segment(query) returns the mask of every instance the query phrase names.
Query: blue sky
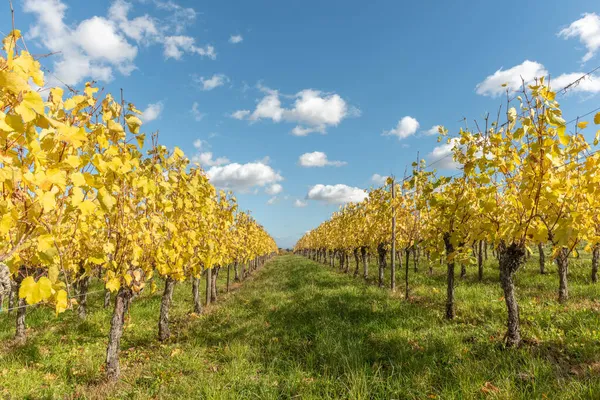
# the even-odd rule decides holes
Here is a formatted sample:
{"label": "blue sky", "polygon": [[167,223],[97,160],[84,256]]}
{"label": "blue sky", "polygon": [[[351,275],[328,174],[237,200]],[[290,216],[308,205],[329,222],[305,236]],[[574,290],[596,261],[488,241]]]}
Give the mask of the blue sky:
{"label": "blue sky", "polygon": [[[145,131],[159,131],[162,144],[179,147],[205,167],[216,185],[234,189],[241,207],[249,210],[283,246],[290,246],[306,231],[318,225],[343,202],[361,198],[363,189],[374,185],[373,174],[402,176],[406,166],[419,156],[431,162],[448,153],[428,131],[438,123],[456,133],[463,118],[480,120],[487,111],[495,115],[502,100],[500,84],[550,73],[558,88],[600,65],[600,4],[596,1],[502,1],[410,2],[388,1],[214,1],[122,0],[114,1],[14,0],[16,26],[24,32],[31,53],[60,52],[41,61],[53,73],[46,75],[52,84],[69,84],[77,88],[92,78],[116,96],[123,87],[126,99],[146,111]],[[567,121],[600,106],[600,74],[590,76],[561,99]],[[9,8],[6,1],[0,14],[0,30],[6,34],[11,28]],[[435,166],[450,171],[452,161],[446,158]]]}

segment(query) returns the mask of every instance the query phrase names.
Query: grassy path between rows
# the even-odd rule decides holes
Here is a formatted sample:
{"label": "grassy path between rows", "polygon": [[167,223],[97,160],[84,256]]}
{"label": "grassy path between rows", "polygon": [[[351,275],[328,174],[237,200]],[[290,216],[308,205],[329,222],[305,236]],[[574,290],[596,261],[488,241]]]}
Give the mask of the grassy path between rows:
{"label": "grassy path between rows", "polygon": [[190,315],[191,291],[188,283],[176,285],[172,315],[173,340],[161,345],[155,338],[161,291],[144,295],[133,303],[122,343],[122,380],[116,384],[103,383],[103,360],[111,311],[101,308],[102,294],[90,297],[90,316],[86,322],[79,322],[72,311],[55,318],[46,308],[33,309],[28,313],[29,343],[22,347],[12,347],[13,317],[0,316],[0,398],[84,398],[173,399],[196,398],[219,399],[326,399],[483,398],[522,399],[539,398],[600,398],[600,350],[596,330],[600,328],[597,308],[583,307],[577,303],[570,310],[536,296],[536,283],[520,292],[532,293],[534,304],[524,299],[524,331],[529,340],[522,349],[504,350],[501,343],[505,315],[499,289],[491,277],[482,283],[470,282],[457,288],[459,315],[455,322],[443,321],[443,272],[429,278],[424,272],[417,275],[413,298],[408,303],[398,294],[393,294],[296,255],[278,256],[231,293],[220,295],[219,303],[202,316]]}

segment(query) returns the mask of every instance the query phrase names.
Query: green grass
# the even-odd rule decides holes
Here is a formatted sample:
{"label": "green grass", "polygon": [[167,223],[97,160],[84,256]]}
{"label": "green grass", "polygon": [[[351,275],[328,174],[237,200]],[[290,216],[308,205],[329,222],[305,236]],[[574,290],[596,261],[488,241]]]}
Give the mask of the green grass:
{"label": "green grass", "polygon": [[[145,293],[134,301],[121,346],[122,378],[116,385],[103,382],[103,365],[110,312],[101,308],[102,294],[90,295],[90,318],[81,323],[71,311],[55,318],[47,308],[32,308],[28,314],[29,342],[20,348],[10,343],[14,330],[14,316],[0,315],[0,398],[75,398],[180,399],[189,398],[228,399],[328,399],[480,398],[541,399],[600,398],[600,287],[589,283],[589,259],[574,260],[570,271],[571,299],[566,306],[556,303],[557,279],[555,267],[548,262],[548,275],[538,275],[535,258],[517,275],[524,346],[518,349],[503,349],[505,311],[496,269],[490,259],[483,283],[476,282],[476,270],[470,266],[466,280],[457,279],[457,318],[450,322],[444,320],[445,274],[440,266],[430,276],[424,267],[416,274],[411,271],[412,300],[404,302],[401,290],[395,294],[298,256],[287,255],[276,258],[230,294],[222,294],[217,305],[200,317],[190,316],[191,292],[189,284],[176,285],[172,314],[172,341],[162,345],[156,340],[160,293]],[[372,281],[377,269],[371,266]]]}

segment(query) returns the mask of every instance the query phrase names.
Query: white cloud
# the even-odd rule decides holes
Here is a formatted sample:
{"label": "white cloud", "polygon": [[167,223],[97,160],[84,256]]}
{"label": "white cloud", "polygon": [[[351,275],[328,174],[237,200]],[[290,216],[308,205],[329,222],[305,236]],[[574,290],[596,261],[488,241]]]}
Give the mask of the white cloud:
{"label": "white cloud", "polygon": [[243,41],[243,37],[242,36],[238,34],[239,35],[231,35],[229,41],[230,43],[235,44],[241,43]]}
{"label": "white cloud", "polygon": [[202,90],[207,91],[212,90],[218,87],[223,85],[229,81],[228,77],[223,74],[214,74],[211,78],[198,77],[194,77],[194,81],[201,85]]}
{"label": "white cloud", "polygon": [[123,36],[118,33],[113,23],[105,18],[95,16],[81,22],[73,33],[74,42],[76,43],[93,59],[110,63],[117,66],[124,66],[128,69],[127,64],[132,62],[135,58],[137,54],[137,48],[129,44]]}
{"label": "white cloud", "polygon": [[212,167],[208,170],[207,175],[212,183],[217,187],[245,192],[247,192],[254,187],[263,187],[283,180],[283,177],[266,164],[255,162],[245,164],[233,163],[222,166],[216,166]]}
{"label": "white cloud", "polygon": [[59,0],[25,0],[23,4],[25,12],[35,14],[35,24],[30,28],[29,37],[37,40],[51,52],[55,52],[53,69],[56,78],[50,78],[49,84],[54,85],[63,82],[68,85],[73,85],[90,78],[95,80],[110,81],[113,77],[113,69],[117,69],[123,74],[127,75],[135,69],[133,62],[137,54],[137,47],[131,45],[119,31],[116,25],[110,20],[96,16],[82,21],[73,29],[64,22],[67,6]]}
{"label": "white cloud", "polygon": [[269,205],[275,204],[278,200],[278,197],[276,196],[274,196],[270,198],[267,202],[268,206]]}
{"label": "white cloud", "polygon": [[[568,89],[568,93],[574,92],[585,93],[596,93],[600,92],[600,77],[595,75],[589,75],[582,79],[576,84],[572,86]],[[586,73],[571,73],[563,74],[551,80],[552,89],[556,91],[560,90],[572,83],[583,77]]]}
{"label": "white cloud", "polygon": [[169,12],[165,19],[164,24],[168,26],[168,28],[175,31],[175,33],[180,34],[195,21],[197,14],[194,9],[181,6],[170,0],[166,1],[154,0],[154,3],[159,10],[164,10]]}
{"label": "white cloud", "polygon": [[397,136],[401,140],[413,135],[416,133],[419,127],[419,122],[414,118],[409,116],[405,116],[400,120],[395,128],[389,131],[385,131],[384,135],[388,136],[389,135]]}
{"label": "white cloud", "polygon": [[225,157],[220,157],[213,159],[213,152],[202,152],[193,156],[192,159],[193,162],[197,162],[204,166],[219,166],[230,163],[230,160]]}
{"label": "white cloud", "polygon": [[326,154],[324,152],[314,151],[316,152],[302,154],[299,158],[299,165],[303,167],[315,167],[334,166],[338,167],[343,166],[347,164],[347,162],[341,161],[329,161]]}
{"label": "white cloud", "polygon": [[198,149],[198,150],[202,148],[206,143],[206,142],[200,139],[196,139],[193,144],[194,148]]}
{"label": "white cloud", "polygon": [[424,134],[428,136],[438,135],[439,133],[439,131],[440,125],[434,125],[428,130],[424,131]]}
{"label": "white cloud", "polygon": [[164,107],[162,102],[156,102],[158,103],[153,103],[148,105],[146,109],[142,111],[141,120],[145,123],[147,123],[152,121],[158,118],[162,112]]}
{"label": "white cloud", "polygon": [[571,23],[569,27],[561,30],[558,35],[566,39],[575,37],[579,38],[580,42],[585,45],[587,52],[582,59],[582,62],[586,62],[593,58],[596,53],[600,48],[600,16],[594,13],[585,13],[581,18]]}
{"label": "white cloud", "polygon": [[367,197],[367,193],[362,189],[355,187],[351,187],[343,184],[329,185],[317,184],[310,189],[307,195],[307,199],[325,202],[332,204],[342,204],[350,202],[359,202],[363,200]]}
{"label": "white cloud", "polygon": [[[499,69],[493,74],[487,77],[480,83],[476,87],[476,93],[481,95],[495,97],[499,96],[505,93],[507,89],[510,91],[515,91],[522,88],[523,79],[526,84],[531,82],[536,78],[548,75],[548,72],[542,64],[533,61],[525,60],[523,63],[506,70]],[[501,86],[506,83],[506,87]]]}
{"label": "white cloud", "polygon": [[[134,62],[138,52],[137,44],[150,45],[163,45],[166,58],[181,58],[184,52],[189,52],[207,56],[211,58],[217,57],[213,46],[197,47],[193,38],[185,36],[169,36],[170,29],[178,32],[183,16],[173,19],[177,13],[190,13],[173,2],[153,1],[158,8],[163,7],[169,12],[160,20],[144,15],[129,20],[128,15],[132,8],[131,4],[123,0],[115,0],[110,7],[106,17],[96,16],[77,22],[65,23],[67,7],[61,0],[24,0],[23,5],[24,12],[34,14],[35,23],[30,27],[28,37],[36,40],[48,50],[54,53],[52,73],[46,82],[50,86],[63,84],[75,85],[85,80],[109,81],[114,78],[114,69],[124,75],[128,75],[136,69]],[[130,43],[127,39],[132,39],[135,44]]]}
{"label": "white cloud", "polygon": [[453,160],[453,154],[452,150],[459,139],[457,138],[451,138],[449,142],[435,147],[432,152],[428,154],[429,165],[437,169],[457,169],[461,166]]}
{"label": "white cloud", "polygon": [[271,185],[264,191],[268,194],[271,195],[276,195],[282,192],[283,188],[281,184],[275,183]]}
{"label": "white cloud", "polygon": [[233,112],[231,115],[231,117],[235,119],[242,120],[246,118],[251,112],[248,110],[240,110]]}
{"label": "white cloud", "polygon": [[346,102],[337,94],[332,94],[310,89],[303,90],[292,96],[284,96],[296,99],[288,109],[282,105],[279,92],[265,87],[259,84],[258,88],[266,94],[258,103],[254,111],[250,112],[243,110],[237,111],[231,115],[238,119],[248,118],[251,122],[263,119],[269,119],[277,123],[284,121],[300,124],[292,130],[293,135],[302,136],[315,132],[326,133],[327,127],[336,126],[344,119],[350,116],[356,116],[360,114],[360,110],[348,106]]}
{"label": "white cloud", "polygon": [[109,9],[108,15],[109,19],[116,22],[120,30],[128,37],[138,42],[148,43],[159,39],[160,34],[156,23],[154,19],[147,15],[140,16],[130,20],[128,18],[128,14],[133,6],[129,3],[123,0],[115,0]]}
{"label": "white cloud", "polygon": [[216,60],[216,53],[214,47],[210,45],[203,47],[199,47],[195,45],[195,39],[189,36],[180,35],[176,36],[167,36],[163,38],[164,46],[164,53],[165,58],[173,58],[177,60],[181,59],[184,53],[190,53],[197,54],[201,56],[205,56],[213,60]]}
{"label": "white cloud", "polygon": [[199,104],[196,102],[194,102],[192,106],[191,113],[196,121],[200,121],[204,118],[206,114],[201,112],[199,109]]}
{"label": "white cloud", "polygon": [[309,128],[308,127],[296,126],[291,131],[292,135],[297,136],[307,136],[308,134],[316,132],[324,134],[326,133],[325,129],[323,126],[319,127]]}
{"label": "white cloud", "polygon": [[299,199],[296,199],[294,203],[294,207],[301,208],[306,207],[308,205],[307,202],[303,201]]}
{"label": "white cloud", "polygon": [[378,186],[380,186],[384,185],[388,177],[389,176],[385,176],[377,174],[373,174],[371,178],[371,182],[374,184]]}

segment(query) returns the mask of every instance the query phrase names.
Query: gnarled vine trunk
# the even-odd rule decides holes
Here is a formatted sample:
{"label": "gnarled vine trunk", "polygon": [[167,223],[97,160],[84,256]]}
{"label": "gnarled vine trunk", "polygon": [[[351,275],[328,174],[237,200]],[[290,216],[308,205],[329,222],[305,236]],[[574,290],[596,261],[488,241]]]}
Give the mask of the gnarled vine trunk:
{"label": "gnarled vine trunk", "polygon": [[227,275],[226,288],[226,292],[229,293],[230,289],[230,269],[231,265],[229,263],[227,266]]}
{"label": "gnarled vine trunk", "polygon": [[379,243],[377,247],[378,254],[379,272],[379,277],[378,275],[379,280],[378,283],[379,287],[384,287],[384,272],[386,265],[386,251],[385,246],[383,243]]}
{"label": "gnarled vine trunk", "polygon": [[80,319],[85,320],[87,315],[87,299],[89,288],[89,283],[90,277],[88,276],[79,279],[78,287],[79,291],[79,297],[78,304],[79,302],[78,311],[78,315]]}
{"label": "gnarled vine trunk", "polygon": [[216,266],[212,274],[211,285],[211,302],[216,302],[217,300],[217,282],[218,274],[220,270],[220,266]]}
{"label": "gnarled vine trunk", "polygon": [[211,296],[212,276],[212,268],[207,268],[206,271],[206,306],[208,306],[211,302],[212,296]]}
{"label": "gnarled vine trunk", "polygon": [[200,295],[200,278],[196,277],[193,277],[192,281],[192,285],[193,305],[194,313],[199,314],[203,313],[202,312],[202,305]]}
{"label": "gnarled vine trunk", "polygon": [[557,261],[559,280],[559,288],[558,299],[560,303],[565,303],[568,299],[568,265],[569,249],[565,248],[561,248],[559,252],[557,257]]}
{"label": "gnarled vine trunk", "polygon": [[483,265],[483,246],[484,242],[483,241],[479,241],[477,245],[478,250],[477,254],[478,270],[478,280],[481,281],[483,280],[483,272],[484,274]]}
{"label": "gnarled vine trunk", "polygon": [[354,247],[353,252],[355,260],[356,267],[354,273],[354,277],[358,276],[359,272],[360,265],[359,256],[359,249]]}
{"label": "gnarled vine trunk", "polygon": [[15,342],[18,344],[24,344],[26,341],[26,324],[25,322],[27,305],[24,298],[19,298],[18,295],[23,278],[23,274],[19,273],[15,277],[17,301],[16,319]]}
{"label": "gnarled vine trunk", "polygon": [[368,272],[367,252],[367,250],[365,246],[364,246],[362,247],[361,248],[361,256],[363,264],[363,277],[366,281],[369,277]]}
{"label": "gnarled vine trunk", "polygon": [[419,249],[417,245],[413,246],[413,256],[414,268],[414,272],[418,272],[419,253]]}
{"label": "gnarled vine trunk", "polygon": [[106,375],[109,380],[117,380],[120,374],[119,355],[120,340],[122,336],[125,318],[125,315],[128,309],[132,295],[133,295],[131,289],[122,286],[117,293],[115,300],[115,304],[112,317],[106,356]]}
{"label": "gnarled vine trunk", "polygon": [[159,328],[158,336],[160,341],[165,341],[170,337],[169,320],[169,312],[173,294],[175,284],[175,280],[171,277],[167,277],[165,281],[165,286],[161,302],[160,314],[159,319],[158,330]]}
{"label": "gnarled vine trunk", "polygon": [[110,304],[111,298],[111,294],[110,290],[109,290],[105,288],[104,291],[104,308],[108,308]]}
{"label": "gnarled vine trunk", "polygon": [[507,321],[506,344],[509,347],[519,346],[521,342],[520,330],[519,311],[518,303],[516,298],[514,280],[514,275],[523,264],[526,252],[524,247],[513,243],[508,246],[501,242],[498,246],[497,253],[499,260],[500,279],[508,315]]}

